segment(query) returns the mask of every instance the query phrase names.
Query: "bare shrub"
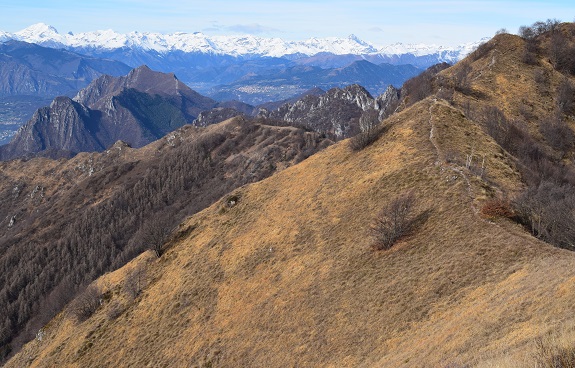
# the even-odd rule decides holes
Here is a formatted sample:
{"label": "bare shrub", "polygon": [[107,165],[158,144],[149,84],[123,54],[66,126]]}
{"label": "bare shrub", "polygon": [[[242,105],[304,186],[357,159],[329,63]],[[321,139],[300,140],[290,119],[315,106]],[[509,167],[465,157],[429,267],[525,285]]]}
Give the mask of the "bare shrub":
{"label": "bare shrub", "polygon": [[575,189],[572,185],[566,184],[561,185],[550,181],[543,181],[537,186],[532,186],[515,199],[514,204],[515,213],[517,214],[517,220],[525,226],[535,236],[558,247],[573,250],[575,249],[575,201]]}
{"label": "bare shrub", "polygon": [[158,258],[164,253],[164,245],[173,231],[173,223],[167,214],[160,214],[159,218],[151,219],[144,224],[140,231],[140,241],[144,243],[145,247],[153,251]]}
{"label": "bare shrub", "polygon": [[407,101],[407,105],[411,105],[426,98],[432,94],[435,90],[434,81],[436,75],[443,70],[451,66],[446,63],[440,63],[432,66],[419,75],[410,79],[404,83],[401,89],[402,98]]}
{"label": "bare shrub", "polygon": [[503,218],[512,218],[514,215],[511,205],[510,201],[505,199],[499,198],[493,198],[486,201],[483,205],[481,209],[481,214],[486,217],[490,219]]}
{"label": "bare shrub", "polygon": [[536,34],[533,28],[528,26],[520,26],[519,30],[518,31],[519,36],[527,40],[536,37]]}
{"label": "bare shrub", "polygon": [[541,122],[540,125],[540,131],[551,147],[559,151],[563,156],[572,148],[575,141],[575,135],[569,126],[563,120],[550,118]]}
{"label": "bare shrub", "polygon": [[[472,70],[470,63],[466,61],[460,62],[460,66],[454,76],[455,78],[455,89],[460,92],[464,94],[469,94],[472,92],[470,86],[471,79],[469,76]],[[482,56],[478,56],[479,59]]]}
{"label": "bare shrub", "polygon": [[[490,42],[484,42],[486,43],[481,43],[470,55],[472,60],[475,61],[485,56],[492,50],[495,48],[495,44]],[[497,32],[507,33],[507,31],[503,29]],[[496,34],[500,34],[502,33],[498,33]]]}
{"label": "bare shrub", "polygon": [[549,73],[543,68],[536,68],[534,72],[534,79],[538,87],[543,89],[546,90],[549,85],[550,77]]}
{"label": "bare shrub", "polygon": [[409,233],[411,229],[415,219],[413,212],[416,200],[413,192],[408,192],[400,195],[394,198],[382,208],[373,221],[370,230],[371,234],[374,239],[374,243],[373,247],[377,250],[385,250],[390,248],[401,238]]}
{"label": "bare shrub", "polygon": [[379,113],[377,110],[373,109],[369,109],[363,113],[362,114],[359,119],[359,125],[361,132],[364,132],[375,128],[380,122],[379,117]]}
{"label": "bare shrub", "polygon": [[569,79],[565,78],[559,85],[557,89],[557,104],[560,111],[561,112],[566,115],[570,115],[574,113],[575,104],[574,99],[575,89],[569,80]]}
{"label": "bare shrub", "polygon": [[538,63],[538,54],[539,48],[536,39],[527,39],[526,41],[525,48],[523,53],[522,60],[525,64],[532,65],[537,65]]}
{"label": "bare shrub", "polygon": [[519,29],[519,34],[525,41],[525,46],[522,58],[522,60],[525,64],[532,65],[536,65],[538,62],[537,55],[539,50],[537,38],[538,34],[535,28],[526,26],[521,26]]}
{"label": "bare shrub", "polygon": [[87,320],[97,310],[101,303],[101,298],[102,294],[99,288],[95,285],[90,285],[75,298],[70,304],[68,308],[70,315],[80,322]]}
{"label": "bare shrub", "polygon": [[388,127],[383,125],[376,125],[378,126],[373,126],[369,129],[365,131],[361,132],[349,139],[349,147],[355,152],[362,150],[376,141],[388,130]]}
{"label": "bare shrub", "polygon": [[556,19],[547,19],[547,21],[536,21],[533,25],[529,26],[521,26],[519,29],[519,36],[525,39],[530,39],[535,38],[547,32],[555,33],[558,29],[561,22]]}
{"label": "bare shrub", "polygon": [[125,310],[125,306],[121,303],[117,301],[112,303],[111,303],[107,311],[106,315],[109,320],[114,320],[118,318]]}
{"label": "bare shrub", "polygon": [[145,286],[146,282],[146,269],[144,265],[139,264],[128,273],[124,281],[123,289],[130,298],[135,299],[141,292]]}
{"label": "bare shrub", "polygon": [[571,368],[575,367],[575,346],[566,346],[562,344],[558,344],[548,340],[539,338],[536,342],[536,351],[535,353],[536,367],[541,368]]}

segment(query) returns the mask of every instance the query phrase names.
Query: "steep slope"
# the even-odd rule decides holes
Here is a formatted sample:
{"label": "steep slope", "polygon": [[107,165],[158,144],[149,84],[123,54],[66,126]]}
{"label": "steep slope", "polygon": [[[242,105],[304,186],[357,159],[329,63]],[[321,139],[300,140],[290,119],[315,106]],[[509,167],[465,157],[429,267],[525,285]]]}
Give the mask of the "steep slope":
{"label": "steep slope", "polygon": [[146,65],[133,70],[123,77],[102,76],[80,91],[72,100],[66,97],[59,97],[47,108],[39,109],[8,145],[0,147],[0,158],[5,160],[20,157],[26,157],[39,154],[53,157],[71,155],[85,151],[102,151],[118,140],[122,140],[134,147],[141,147],[194,120],[201,111],[214,107],[216,102],[195,92],[181,82],[172,74],[166,74],[152,71]]}
{"label": "steep slope", "polygon": [[0,149],[0,158],[7,159],[43,152],[47,155],[64,156],[69,152],[90,151],[100,151],[105,148],[94,135],[97,123],[94,112],[65,96],[61,96],[54,99],[50,106],[38,109],[31,118],[30,122],[20,129],[13,141]]}
{"label": "steep slope", "polygon": [[[491,224],[474,211],[491,186],[462,167],[442,161],[441,154],[448,144],[458,143],[463,153],[474,143],[477,151],[490,155],[491,179],[511,191],[520,185],[513,162],[492,156],[499,151],[495,142],[459,112],[444,102],[427,99],[388,121],[391,127],[384,138],[362,152],[352,153],[344,141],[260,183],[241,188],[183,223],[165,255],[160,260],[144,256],[134,263],[98,282],[106,293],[103,304],[89,320],[79,323],[62,314],[42,330],[42,337],[26,346],[7,366],[98,365],[108,366],[120,361],[125,365],[300,366],[442,366],[467,363],[480,356],[524,349],[530,340],[557,324],[573,320],[569,307],[575,300],[575,290],[568,281],[575,276],[575,256],[570,252],[554,249],[527,235],[521,228],[505,220]],[[388,251],[374,253],[368,227],[387,199],[409,189],[416,193],[419,224],[412,234]],[[137,263],[146,268],[147,285],[136,299],[127,298],[123,290],[124,275]],[[110,311],[119,305],[119,316]]]}
{"label": "steep slope", "polygon": [[206,207],[228,192],[244,184],[257,181],[300,161],[331,143],[318,134],[291,127],[273,127],[235,119],[203,129],[188,125],[141,149],[134,149],[119,141],[103,153],[82,153],[69,160],[32,159],[24,162],[19,160],[0,163],[0,308],[3,316],[0,327],[0,356],[33,337],[39,327],[46,323],[82,286],[104,273],[121,266],[148,247],[143,239],[148,228],[160,223],[169,230],[185,217]]}
{"label": "steep slope", "polygon": [[[401,99],[400,112],[385,120],[380,139],[360,151],[352,151],[345,140],[263,181],[237,189],[180,225],[160,259],[146,253],[129,265],[97,281],[104,301],[84,322],[75,321],[69,308],[41,330],[41,337],[27,345],[7,366],[111,366],[120,363],[131,366],[327,366],[428,367],[469,366],[506,360],[513,366],[535,366],[532,354],[537,348],[537,339],[552,333],[559,333],[575,323],[571,308],[575,300],[575,253],[551,246],[530,234],[529,229],[514,221],[513,208],[504,200],[516,198],[532,185],[531,168],[516,146],[507,144],[481,112],[501,105],[497,121],[508,130],[508,120],[521,115],[521,106],[529,102],[536,117],[560,110],[558,85],[574,76],[547,64],[543,50],[537,53],[538,66],[522,62],[527,41],[516,36],[499,35],[464,62],[418,81],[423,84]],[[400,194],[412,192],[415,198],[411,231],[388,250],[374,250],[371,226],[384,206]],[[567,171],[571,168],[572,146],[561,156],[537,128],[537,119],[528,119],[520,139],[530,146],[536,145],[553,169],[562,163]],[[538,67],[549,75],[549,94],[530,93]],[[145,284],[137,295],[127,293],[134,270],[145,270]],[[540,172],[540,180],[561,179],[550,167]],[[561,109],[561,120],[571,126],[573,114]],[[574,25],[566,24],[560,29],[567,34]],[[548,33],[538,40],[543,49]],[[567,177],[558,183],[570,185]],[[542,232],[534,234],[547,241]]]}

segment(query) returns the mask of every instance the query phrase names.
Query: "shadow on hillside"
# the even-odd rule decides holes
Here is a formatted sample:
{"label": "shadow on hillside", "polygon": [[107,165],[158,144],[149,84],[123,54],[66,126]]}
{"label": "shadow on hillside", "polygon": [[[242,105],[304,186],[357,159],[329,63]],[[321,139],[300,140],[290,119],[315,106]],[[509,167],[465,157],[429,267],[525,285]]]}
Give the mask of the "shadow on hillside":
{"label": "shadow on hillside", "polygon": [[410,236],[412,235],[424,225],[431,216],[434,210],[430,209],[426,209],[413,218],[413,219],[410,224],[408,233],[405,235]]}

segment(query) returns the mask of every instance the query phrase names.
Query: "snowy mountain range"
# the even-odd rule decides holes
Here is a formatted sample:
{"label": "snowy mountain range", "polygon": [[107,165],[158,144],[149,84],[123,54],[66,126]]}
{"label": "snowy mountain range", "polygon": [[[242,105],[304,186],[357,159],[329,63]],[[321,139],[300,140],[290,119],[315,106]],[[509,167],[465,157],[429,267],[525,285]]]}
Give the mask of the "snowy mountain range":
{"label": "snowy mountain range", "polygon": [[302,41],[286,41],[279,38],[264,38],[251,35],[231,36],[208,36],[200,32],[190,33],[182,32],[167,34],[140,32],[135,31],[125,34],[118,33],[112,30],[95,31],[75,34],[71,33],[60,34],[54,27],[42,23],[38,23],[16,33],[0,32],[0,42],[13,39],[50,47],[77,50],[90,49],[111,50],[125,48],[153,51],[163,54],[178,51],[186,53],[200,53],[218,55],[228,55],[236,57],[287,57],[291,59],[325,53],[336,55],[396,56],[408,54],[418,57],[429,55],[440,55],[440,61],[455,63],[473,50],[482,40],[454,47],[420,44],[404,44],[398,43],[382,47],[377,47],[352,35],[346,38],[312,38]]}

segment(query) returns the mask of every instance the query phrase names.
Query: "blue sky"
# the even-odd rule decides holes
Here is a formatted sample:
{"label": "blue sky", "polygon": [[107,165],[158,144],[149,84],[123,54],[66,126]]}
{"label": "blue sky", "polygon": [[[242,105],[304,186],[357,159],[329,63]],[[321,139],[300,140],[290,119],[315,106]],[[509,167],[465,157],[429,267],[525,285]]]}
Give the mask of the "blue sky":
{"label": "blue sky", "polygon": [[399,1],[357,0],[353,1],[319,0],[266,1],[262,0],[212,0],[190,1],[166,0],[157,1],[147,0],[45,0],[41,1],[19,0],[0,0],[0,30],[15,32],[35,23],[43,22],[56,27],[60,33],[111,29],[123,33],[133,31],[169,33],[180,31],[185,32],[203,32],[210,35],[247,33],[268,37],[280,37],[287,40],[299,40],[311,37],[344,37],[353,34],[366,41],[381,46],[397,42],[410,43],[432,43],[446,45],[455,45],[492,36],[498,29],[505,28],[514,34],[520,25],[529,25],[538,20],[554,18],[564,21],[575,21],[575,1]]}

